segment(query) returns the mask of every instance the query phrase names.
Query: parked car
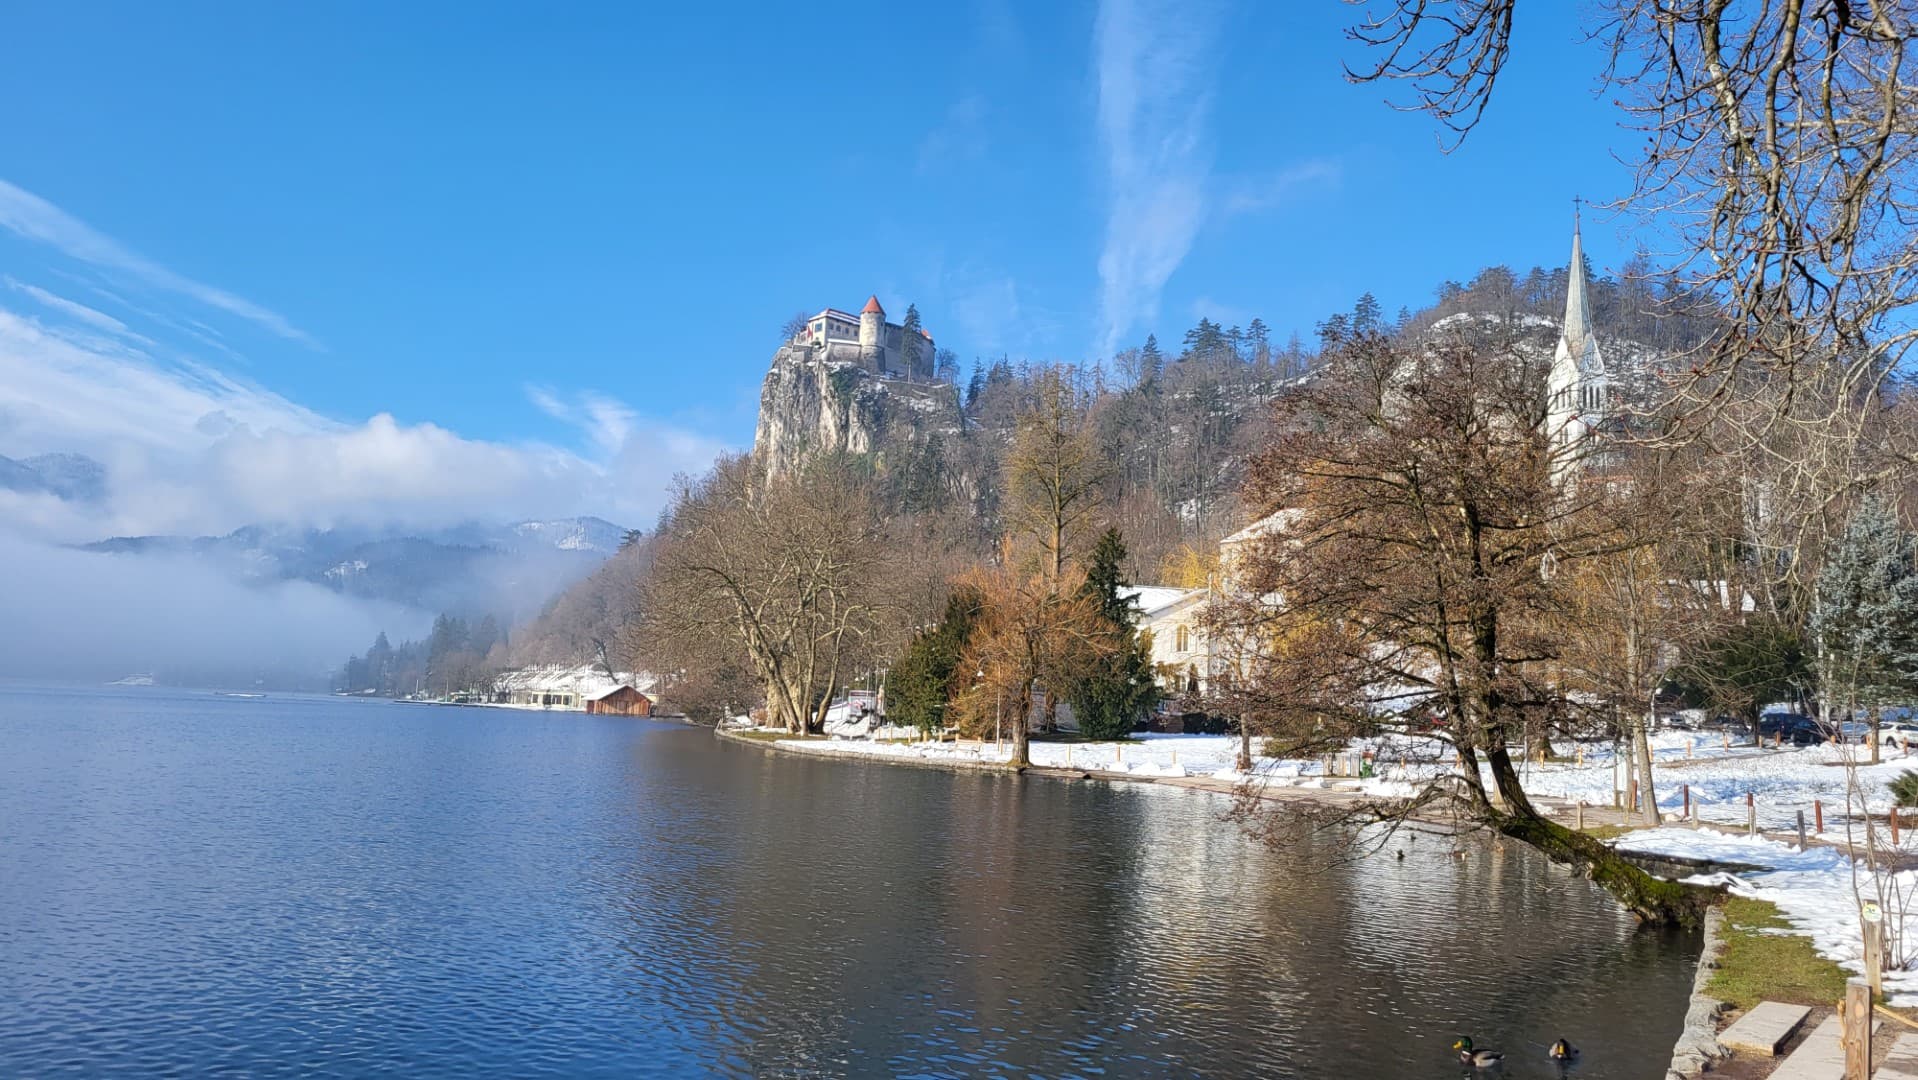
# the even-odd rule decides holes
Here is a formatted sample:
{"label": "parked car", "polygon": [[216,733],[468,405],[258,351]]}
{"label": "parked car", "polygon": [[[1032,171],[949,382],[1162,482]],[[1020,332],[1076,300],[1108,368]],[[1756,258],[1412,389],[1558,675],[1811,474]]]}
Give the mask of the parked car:
{"label": "parked car", "polygon": [[1816,726],[1816,722],[1810,717],[1803,714],[1786,712],[1777,712],[1764,715],[1760,722],[1759,728],[1761,736],[1789,735],[1792,730],[1808,725]]}
{"label": "parked car", "polygon": [[1825,727],[1814,720],[1801,717],[1786,726],[1783,732],[1783,739],[1796,746],[1818,745],[1828,741],[1829,735]]}

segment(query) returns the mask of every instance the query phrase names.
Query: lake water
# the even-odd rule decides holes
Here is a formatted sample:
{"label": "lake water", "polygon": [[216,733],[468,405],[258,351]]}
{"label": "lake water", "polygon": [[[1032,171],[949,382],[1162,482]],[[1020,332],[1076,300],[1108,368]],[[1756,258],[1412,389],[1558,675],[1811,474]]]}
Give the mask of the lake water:
{"label": "lake water", "polygon": [[1554,1076],[1542,1048],[1561,1033],[1586,1050],[1578,1077],[1658,1077],[1678,1033],[1699,944],[1694,936],[1641,931],[1600,892],[1522,849],[1422,836],[1358,862],[1275,856],[1221,820],[1226,799],[1164,787],[1030,780],[775,756],[672,723],[308,697],[233,698],[154,688],[52,689],[0,685],[0,1074],[535,1076],[717,1075],[1458,1077],[1449,1045],[1460,1032],[1514,1056],[1505,1076]]}

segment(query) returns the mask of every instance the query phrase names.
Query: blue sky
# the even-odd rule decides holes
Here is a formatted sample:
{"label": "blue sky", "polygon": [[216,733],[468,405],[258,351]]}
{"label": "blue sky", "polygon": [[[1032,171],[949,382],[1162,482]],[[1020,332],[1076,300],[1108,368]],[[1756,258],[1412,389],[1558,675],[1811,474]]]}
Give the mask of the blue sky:
{"label": "blue sky", "polygon": [[[1574,4],[1527,7],[1512,68],[1486,125],[1457,154],[1440,154],[1431,121],[1384,106],[1384,89],[1346,84],[1339,62],[1364,59],[1340,34],[1353,9],[1339,3],[980,2],[944,5],[58,4],[11,11],[0,121],[0,455],[83,449],[109,463],[114,505],[90,516],[50,504],[5,507],[47,535],[231,528],[246,521],[498,517],[582,511],[649,525],[669,476],[750,441],[759,384],[783,319],[800,308],[857,307],[874,291],[895,316],[914,300],[939,342],[962,356],[1086,360],[1156,333],[1172,342],[1202,314],[1232,325],[1262,316],[1282,339],[1371,289],[1390,311],[1428,302],[1437,283],[1493,263],[1558,265],[1566,255],[1570,197],[1616,198],[1630,179],[1610,155],[1634,140],[1592,88],[1601,57],[1573,25]],[[1620,264],[1632,245],[1620,226],[1587,218],[1587,247],[1601,268]]]}

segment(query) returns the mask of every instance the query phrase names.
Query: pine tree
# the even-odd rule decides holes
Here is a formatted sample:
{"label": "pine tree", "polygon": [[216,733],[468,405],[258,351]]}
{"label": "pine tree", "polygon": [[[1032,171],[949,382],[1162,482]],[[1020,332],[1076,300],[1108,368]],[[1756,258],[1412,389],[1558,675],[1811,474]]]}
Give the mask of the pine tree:
{"label": "pine tree", "polygon": [[1317,324],[1316,331],[1321,343],[1321,351],[1337,349],[1353,335],[1353,329],[1349,318],[1344,312],[1338,312]]}
{"label": "pine tree", "polygon": [[1260,318],[1255,317],[1250,323],[1246,331],[1246,342],[1251,354],[1250,358],[1253,363],[1263,365],[1270,361],[1270,331]]}
{"label": "pine tree", "polygon": [[909,377],[917,377],[920,373],[920,356],[924,344],[921,334],[921,320],[915,304],[909,303],[907,310],[901,325],[900,371]]}
{"label": "pine tree", "polygon": [[1159,383],[1163,374],[1164,364],[1164,357],[1154,335],[1149,333],[1141,352],[1141,369],[1143,373],[1141,385],[1148,388],[1155,388]]}
{"label": "pine tree", "polygon": [[623,552],[637,544],[643,539],[643,531],[638,529],[628,529],[623,532],[617,549]]}
{"label": "pine tree", "polygon": [[941,623],[916,635],[889,673],[887,685],[887,720],[929,733],[945,729],[947,705],[963,687],[958,685],[959,661],[979,616],[982,602],[978,594],[962,587],[949,594]]}
{"label": "pine tree", "polygon": [[1383,329],[1382,310],[1380,303],[1372,293],[1368,291],[1359,298],[1354,307],[1351,322],[1351,329],[1354,334],[1376,333]]}
{"label": "pine tree", "polygon": [[1184,338],[1184,352],[1180,359],[1198,358],[1207,359],[1215,356],[1226,348],[1228,343],[1225,331],[1207,317],[1202,317],[1199,324],[1188,331]]}
{"label": "pine tree", "polygon": [[968,413],[974,410],[985,385],[985,372],[976,357],[971,376],[966,390],[965,401],[965,408]]}
{"label": "pine tree", "polygon": [[1137,607],[1132,597],[1125,595],[1122,565],[1128,553],[1117,529],[1107,529],[1095,544],[1087,562],[1083,591],[1098,608],[1107,638],[1091,655],[1078,678],[1068,688],[1068,697],[1081,733],[1090,739],[1103,740],[1123,737],[1160,699],[1149,656],[1137,633]]}
{"label": "pine tree", "polygon": [[1810,628],[1817,677],[1828,720],[1847,718],[1856,707],[1869,708],[1875,730],[1879,708],[1918,687],[1918,537],[1902,528],[1892,511],[1879,498],[1867,497],[1856,509],[1817,578]]}

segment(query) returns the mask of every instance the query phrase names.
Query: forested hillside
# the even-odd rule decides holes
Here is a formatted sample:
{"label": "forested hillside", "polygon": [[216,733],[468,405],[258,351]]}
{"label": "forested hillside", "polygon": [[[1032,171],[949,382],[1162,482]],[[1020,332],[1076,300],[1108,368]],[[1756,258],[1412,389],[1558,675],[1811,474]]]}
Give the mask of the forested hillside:
{"label": "forested hillside", "polygon": [[[992,559],[1005,527],[1003,497],[1008,452],[1020,423],[1053,390],[1083,425],[1098,461],[1090,475],[1100,523],[1123,537],[1126,581],[1190,586],[1201,584],[1218,539],[1245,523],[1237,496],[1247,463],[1270,434],[1270,404],[1284,387],[1310,377],[1321,352],[1359,334],[1421,334],[1443,319],[1463,314],[1511,320],[1529,345],[1549,356],[1565,301],[1567,269],[1491,267],[1439,287],[1433,305],[1388,316],[1370,293],[1318,322],[1309,341],[1296,333],[1277,343],[1262,320],[1228,328],[1203,318],[1172,345],[1151,337],[1097,365],[981,360],[940,399],[934,388],[889,382],[853,369],[801,370],[788,349],[777,353],[762,402],[756,462],[762,473],[775,460],[789,467],[825,454],[866,477],[874,520],[884,522],[885,544],[900,548],[872,592],[885,592],[892,631],[866,635],[856,653],[874,664],[903,646],[906,631],[937,619],[949,581],[967,567]],[[438,664],[442,681],[528,664],[607,663],[620,670],[687,670],[680,697],[734,700],[751,693],[744,665],[719,663],[712,651],[679,649],[655,628],[648,634],[640,607],[655,551],[655,538],[631,533],[619,553],[470,662]],[[1620,385],[1646,389],[1653,361],[1680,358],[1704,340],[1712,323],[1687,311],[1683,289],[1639,263],[1624,280],[1587,275],[1593,316]]]}

